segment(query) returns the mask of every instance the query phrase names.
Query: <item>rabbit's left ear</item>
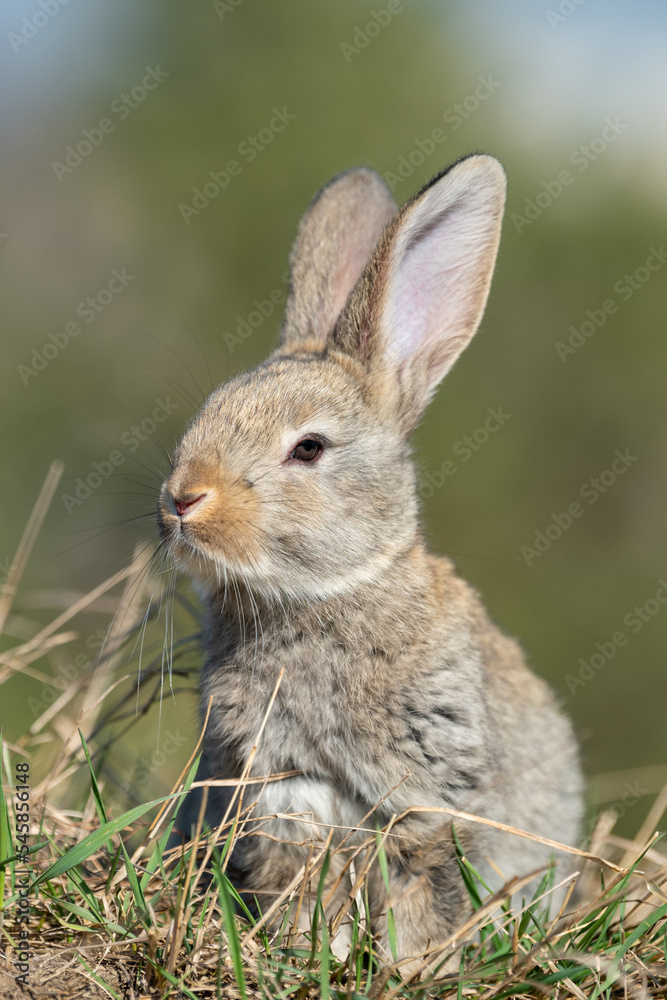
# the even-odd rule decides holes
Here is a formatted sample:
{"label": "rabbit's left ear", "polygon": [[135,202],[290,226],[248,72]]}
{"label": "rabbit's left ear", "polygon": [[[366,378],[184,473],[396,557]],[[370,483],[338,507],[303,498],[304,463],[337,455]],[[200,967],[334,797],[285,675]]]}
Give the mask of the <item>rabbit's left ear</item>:
{"label": "rabbit's left ear", "polygon": [[318,193],[302,220],[290,258],[291,280],[280,344],[282,351],[322,351],[351,292],[370,260],[381,233],[396,213],[397,207],[387,186],[379,175],[370,169],[360,168],[347,171],[337,176]]}
{"label": "rabbit's left ear", "polygon": [[484,311],[496,258],[505,199],[506,181],[503,169],[495,157],[475,155],[462,160],[431,181],[399,214],[383,237],[365,273],[338,324],[333,338],[335,346],[365,362],[375,392],[390,402],[405,432],[412,430],[437,385],[473,337]]}

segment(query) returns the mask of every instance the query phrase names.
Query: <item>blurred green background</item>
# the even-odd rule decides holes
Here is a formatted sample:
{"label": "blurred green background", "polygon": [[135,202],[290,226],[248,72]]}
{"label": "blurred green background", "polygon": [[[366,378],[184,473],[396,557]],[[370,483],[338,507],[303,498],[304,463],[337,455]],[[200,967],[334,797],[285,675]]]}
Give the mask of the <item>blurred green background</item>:
{"label": "blurred green background", "polygon": [[[3,317],[4,515],[0,524],[0,565],[6,571],[51,459],[60,457],[67,467],[15,602],[14,635],[49,620],[72,594],[85,592],[121,566],[154,526],[131,518],[151,510],[165,463],[158,445],[130,430],[163,400],[170,412],[156,434],[170,448],[210,385],[264,358],[276,341],[281,309],[256,324],[256,305],[283,288],[287,257],[300,215],[317,189],[339,170],[363,163],[386,175],[400,204],[446,164],[472,150],[498,155],[509,175],[509,200],[496,277],[479,335],[441,388],[415,438],[428,534],[434,549],[452,554],[462,575],[478,587],[498,623],[521,640],[535,669],[553,684],[577,724],[589,775],[639,768],[641,794],[630,827],[636,828],[651,799],[647,767],[667,764],[665,643],[667,608],[654,599],[666,574],[664,374],[667,362],[664,314],[666,215],[665,191],[667,7],[657,2],[444,2],[196,2],[46,0],[5,6],[0,10],[2,203],[0,217],[0,297]],[[165,701],[162,726],[180,725],[184,743],[148,769],[151,790],[163,790],[195,744],[197,724],[193,697],[179,707]],[[19,675],[0,691],[6,735],[17,740],[34,719],[29,700],[42,686]],[[521,554],[575,500],[584,512],[539,556]],[[118,753],[122,768],[157,751],[153,715]],[[233,158],[241,170],[194,215],[182,208]],[[109,622],[100,609],[77,622],[80,638],[58,653],[61,662],[94,645],[90,637]],[[121,447],[123,459],[81,504],[68,501],[78,484]],[[620,476],[604,475],[594,504],[580,495],[582,486],[610,468],[618,449],[636,458]],[[487,410],[500,408],[510,417],[484,442]],[[291,118],[281,132],[266,132],[277,109]],[[623,620],[649,601],[639,628]],[[438,472],[448,459],[457,467],[440,487]],[[257,327],[245,338],[236,336],[241,319]],[[620,629],[629,640],[618,648],[608,643]],[[604,665],[579,673],[597,652]],[[624,789],[620,776],[609,797]]]}

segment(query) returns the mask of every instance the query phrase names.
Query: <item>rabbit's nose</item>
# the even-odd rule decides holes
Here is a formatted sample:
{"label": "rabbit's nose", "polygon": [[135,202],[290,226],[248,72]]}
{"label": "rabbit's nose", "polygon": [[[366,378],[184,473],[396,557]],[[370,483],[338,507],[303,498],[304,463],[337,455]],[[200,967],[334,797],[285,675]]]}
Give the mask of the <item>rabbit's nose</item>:
{"label": "rabbit's nose", "polygon": [[173,495],[173,500],[178,516],[182,517],[191,512],[209,495],[205,492],[197,494],[185,494],[179,497]]}

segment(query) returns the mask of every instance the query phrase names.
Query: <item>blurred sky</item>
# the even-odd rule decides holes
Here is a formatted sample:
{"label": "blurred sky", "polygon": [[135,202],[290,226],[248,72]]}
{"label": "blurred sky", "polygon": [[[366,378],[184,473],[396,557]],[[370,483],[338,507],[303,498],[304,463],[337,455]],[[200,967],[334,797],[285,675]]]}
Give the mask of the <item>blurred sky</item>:
{"label": "blurred sky", "polygon": [[[595,125],[598,116],[613,113],[632,114],[633,128],[630,146],[644,147],[658,180],[667,141],[667,63],[664,46],[667,35],[667,6],[659,0],[646,0],[633,6],[620,0],[564,0],[549,3],[532,0],[474,0],[468,3],[407,2],[405,7],[420,8],[443,38],[455,32],[458,46],[479,58],[485,53],[488,66],[501,71],[513,94],[498,107],[504,126],[512,129],[512,139],[537,155],[553,142],[571,134],[573,122]],[[118,79],[119,61],[140,50],[150,56],[150,28],[160,8],[154,1],[132,6],[129,2],[85,4],[79,0],[69,0],[28,43],[9,40],[22,30],[22,18],[41,10],[36,3],[6,3],[0,6],[0,36],[5,47],[0,65],[1,108],[3,128],[3,160],[22,160],[22,144],[35,135],[35,116],[51,119],[56,135],[58,129],[57,106],[80,99],[82,88],[103,89]],[[220,21],[209,1],[188,5],[189,17],[203,19],[213,31]],[[373,6],[348,1],[341,4],[352,24],[360,23]],[[40,134],[39,145],[46,147],[46,135]],[[256,16],[261,16],[261,6],[254,4]]]}

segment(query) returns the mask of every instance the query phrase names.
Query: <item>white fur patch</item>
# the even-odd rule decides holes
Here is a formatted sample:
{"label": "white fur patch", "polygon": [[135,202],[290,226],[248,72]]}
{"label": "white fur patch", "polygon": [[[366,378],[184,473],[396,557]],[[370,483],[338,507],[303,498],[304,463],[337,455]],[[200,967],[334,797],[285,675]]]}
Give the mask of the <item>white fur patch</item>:
{"label": "white fur patch", "polygon": [[[305,776],[299,776],[269,784],[263,791],[255,812],[262,816],[280,814],[270,825],[270,832],[275,836],[298,840],[308,836],[316,841],[325,840],[331,828],[339,828],[343,836],[360,823],[364,814],[361,803],[345,797],[329,781]],[[287,820],[286,815],[295,817]]]}

